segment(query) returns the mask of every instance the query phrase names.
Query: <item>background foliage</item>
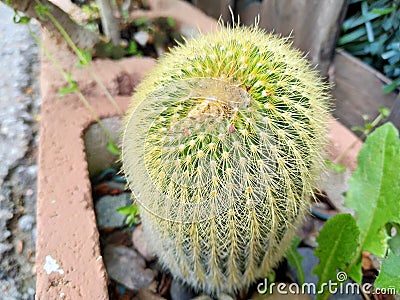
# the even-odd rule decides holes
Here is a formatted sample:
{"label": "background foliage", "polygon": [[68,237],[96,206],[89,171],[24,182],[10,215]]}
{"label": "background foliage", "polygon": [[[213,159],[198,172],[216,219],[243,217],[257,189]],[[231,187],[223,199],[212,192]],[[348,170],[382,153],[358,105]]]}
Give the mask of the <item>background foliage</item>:
{"label": "background foliage", "polygon": [[400,85],[400,0],[349,0],[349,8],[347,18],[343,23],[342,28],[342,35],[337,44],[353,55],[358,57],[376,69],[382,72],[388,77],[394,80],[393,83],[385,87],[384,92],[388,93]]}

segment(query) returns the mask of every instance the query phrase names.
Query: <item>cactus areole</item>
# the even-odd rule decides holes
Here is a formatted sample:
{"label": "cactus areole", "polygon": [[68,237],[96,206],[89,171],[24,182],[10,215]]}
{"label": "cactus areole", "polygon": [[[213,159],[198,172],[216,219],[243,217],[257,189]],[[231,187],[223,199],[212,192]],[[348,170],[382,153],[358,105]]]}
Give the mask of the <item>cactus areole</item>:
{"label": "cactus areole", "polygon": [[140,205],[142,222],[149,242],[154,248],[161,262],[171,273],[196,289],[214,295],[222,292],[234,294],[268,273],[283,257],[299,224],[308,210],[316,179],[324,165],[321,153],[325,143],[325,131],[328,114],[326,86],[300,52],[292,48],[287,40],[264,32],[257,28],[221,27],[218,32],[199,36],[174,49],[163,57],[138,88],[133,97],[130,111],[126,119],[122,151],[123,168],[136,201]]}

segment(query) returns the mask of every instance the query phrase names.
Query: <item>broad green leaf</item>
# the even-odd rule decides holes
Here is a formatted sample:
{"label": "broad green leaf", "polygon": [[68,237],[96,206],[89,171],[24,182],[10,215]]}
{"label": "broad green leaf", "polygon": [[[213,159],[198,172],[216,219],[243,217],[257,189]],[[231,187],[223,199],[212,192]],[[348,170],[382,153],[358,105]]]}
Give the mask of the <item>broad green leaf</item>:
{"label": "broad green leaf", "polygon": [[301,241],[301,238],[300,238],[296,236],[292,243],[292,244],[288,251],[286,255],[286,257],[291,267],[295,269],[299,280],[299,284],[303,284],[305,282],[305,278],[304,271],[302,267],[302,262],[304,258],[298,251],[297,248]]}
{"label": "broad green leaf", "polygon": [[374,284],[376,288],[384,289],[393,288],[398,292],[400,292],[400,256],[395,255],[393,252],[390,252],[387,258],[383,261],[381,269],[379,275],[376,280]]}
{"label": "broad green leaf", "polygon": [[[315,256],[319,258],[319,263],[312,272],[319,276],[318,289],[321,289],[322,284],[327,283],[331,280],[335,281],[337,278],[337,270],[340,269],[344,270],[353,257],[359,245],[359,231],[355,219],[349,214],[338,214],[327,221],[319,234],[317,240],[318,246],[315,250]],[[322,296],[323,295],[318,295],[317,299]]]}
{"label": "broad green leaf", "polygon": [[400,223],[400,211],[399,207],[400,199],[400,142],[397,129],[390,123],[386,124],[376,129],[367,139],[358,156],[358,166],[349,182],[349,191],[347,192],[345,205],[353,209],[357,215],[357,224],[360,230],[360,244],[363,250],[368,251],[378,256],[382,257],[386,254],[387,244],[386,239],[388,238],[384,227],[387,222]]}
{"label": "broad green leaf", "polygon": [[350,267],[352,268],[346,268],[346,272],[349,278],[353,279],[356,282],[360,284],[361,284],[362,280],[362,264],[361,255],[359,255],[357,260],[355,264]]}

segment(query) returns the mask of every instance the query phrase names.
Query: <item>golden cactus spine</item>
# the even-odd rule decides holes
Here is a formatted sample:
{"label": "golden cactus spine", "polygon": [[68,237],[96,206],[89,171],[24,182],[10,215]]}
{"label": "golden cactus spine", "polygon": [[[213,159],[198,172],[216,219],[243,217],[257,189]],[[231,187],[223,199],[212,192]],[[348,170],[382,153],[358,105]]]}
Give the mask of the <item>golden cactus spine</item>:
{"label": "golden cactus spine", "polygon": [[265,33],[257,28],[222,28],[217,32],[197,37],[176,48],[162,58],[154,69],[139,86],[133,98],[130,111],[127,117],[122,148],[123,168],[130,186],[140,207],[144,229],[160,260],[173,274],[196,289],[212,294],[223,292],[232,294],[248,286],[273,268],[283,256],[299,223],[309,208],[309,200],[315,187],[315,180],[324,165],[321,154],[325,141],[325,132],[328,113],[326,87],[300,52],[291,48],[285,39]]}

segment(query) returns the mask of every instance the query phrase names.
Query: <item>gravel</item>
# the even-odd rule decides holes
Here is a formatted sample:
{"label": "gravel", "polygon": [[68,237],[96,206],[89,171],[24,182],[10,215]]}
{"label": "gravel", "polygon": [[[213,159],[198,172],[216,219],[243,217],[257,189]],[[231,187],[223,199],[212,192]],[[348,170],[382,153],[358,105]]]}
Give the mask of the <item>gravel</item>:
{"label": "gravel", "polygon": [[[35,218],[36,208],[36,189],[37,167],[36,163],[38,136],[38,124],[36,120],[39,113],[40,101],[38,82],[39,74],[38,48],[24,25],[13,24],[13,11],[0,2],[0,72],[1,76],[0,85],[0,258],[0,299],[4,300],[25,299],[34,299],[35,289],[35,271],[34,258],[35,254],[36,222]],[[33,24],[34,30],[38,32],[38,28]]]}

